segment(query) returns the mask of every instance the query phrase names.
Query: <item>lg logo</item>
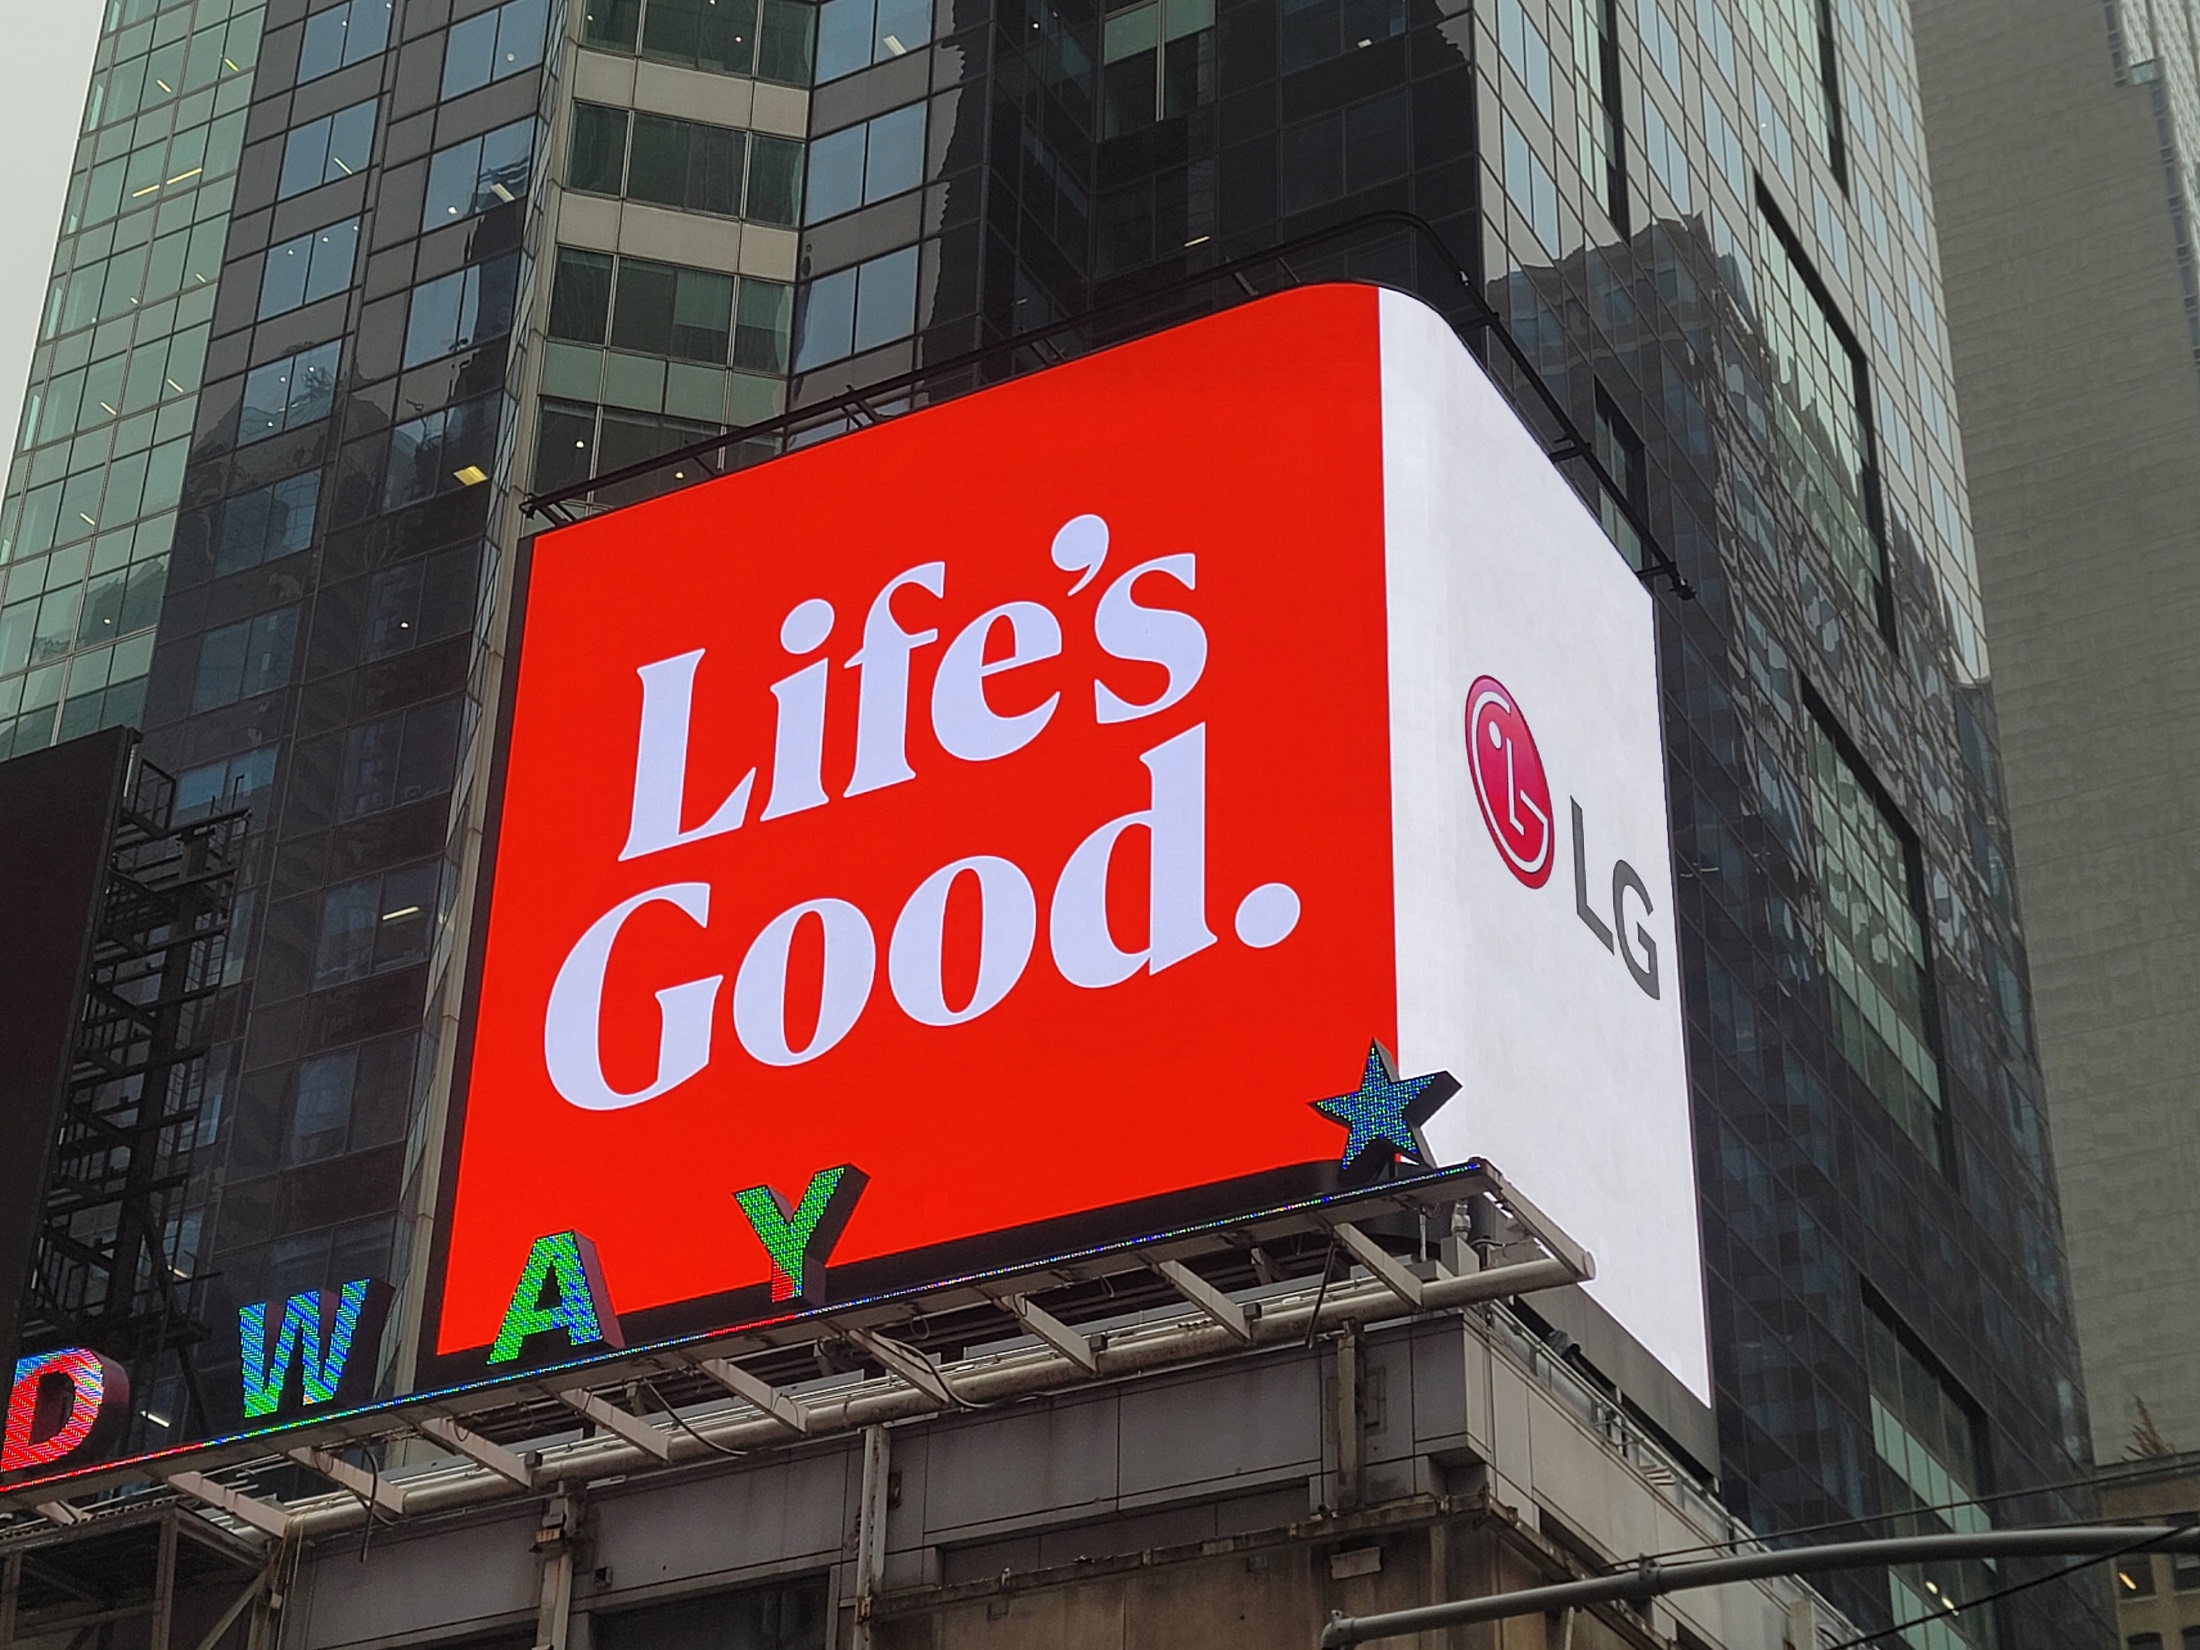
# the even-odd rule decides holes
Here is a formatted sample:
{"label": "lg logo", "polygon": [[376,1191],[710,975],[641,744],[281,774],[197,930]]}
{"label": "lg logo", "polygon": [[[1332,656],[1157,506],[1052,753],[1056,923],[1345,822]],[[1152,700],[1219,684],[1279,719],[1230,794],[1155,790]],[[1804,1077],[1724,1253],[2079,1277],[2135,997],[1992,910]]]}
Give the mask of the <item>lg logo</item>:
{"label": "lg logo", "polygon": [[[1471,685],[1466,700],[1465,731],[1476,798],[1492,841],[1508,869],[1527,889],[1540,889],[1548,882],[1555,857],[1554,809],[1547,774],[1532,731],[1514,696],[1495,677],[1481,676]],[[1611,920],[1608,925],[1590,902],[1584,812],[1578,799],[1569,798],[1576,915],[1605,950],[1618,954],[1638,986],[1654,1001],[1661,995],[1656,941],[1638,919],[1629,930],[1627,906],[1631,895],[1645,917],[1654,910],[1640,873],[1626,859],[1614,859],[1609,878]]]}

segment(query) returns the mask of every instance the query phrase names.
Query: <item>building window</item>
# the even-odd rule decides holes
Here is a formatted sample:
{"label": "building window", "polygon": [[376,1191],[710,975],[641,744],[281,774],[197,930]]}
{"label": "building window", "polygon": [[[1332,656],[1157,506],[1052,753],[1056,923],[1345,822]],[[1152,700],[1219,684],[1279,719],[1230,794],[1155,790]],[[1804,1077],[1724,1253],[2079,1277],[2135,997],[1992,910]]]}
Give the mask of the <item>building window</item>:
{"label": "building window", "polygon": [[307,18],[295,82],[302,84],[383,51],[387,46],[394,0],[347,0],[341,4],[320,11]]}
{"label": "building window", "polygon": [[281,688],[289,684],[298,616],[297,607],[288,607],[208,631],[202,636],[192,698],[193,713],[204,712]]}
{"label": "building window", "polygon": [[730,363],[737,368],[776,375],[787,372],[793,289],[781,283],[599,253],[560,247],[553,291],[549,331],[551,339],[585,345],[609,344],[618,349],[722,366]]}
{"label": "building window", "polygon": [[795,319],[794,368],[802,371],[906,337],[914,330],[918,253],[914,246],[815,279],[801,290]]}
{"label": "building window", "polygon": [[1499,0],[1497,11],[1498,34],[1501,53],[1546,119],[1553,118],[1551,59],[1546,40],[1533,21],[1527,17],[1520,0]]}
{"label": "building window", "polygon": [[516,256],[473,266],[416,286],[411,297],[403,362],[406,368],[463,351],[506,335],[511,327],[518,267]]}
{"label": "building window", "polygon": [[1536,156],[1525,134],[1507,113],[1503,118],[1503,159],[1505,192],[1545,252],[1555,256],[1559,247],[1559,219],[1556,184],[1548,167]]}
{"label": "building window", "polygon": [[411,1088],[416,1038],[408,1032],[308,1059],[298,1069],[284,1159],[288,1165],[312,1162],[389,1143],[403,1135]]}
{"label": "building window", "polygon": [[[2152,1556],[2137,1553],[2115,1561],[2116,1595],[2120,1600],[2153,1597],[2157,1590]],[[2159,1646],[2160,1640],[2155,1636],[2155,1645]]]}
{"label": "building window", "polygon": [[1215,57],[1214,0],[1150,0],[1107,15],[1103,32],[1103,137],[1116,137],[1186,113],[1214,99]]}
{"label": "building window", "polygon": [[[2174,1588],[2180,1592],[2200,1589],[2200,1553],[2176,1553],[2169,1556]],[[2200,1515],[2182,1514],[2169,1521],[2182,1526],[2200,1525]]]}
{"label": "building window", "polygon": [[436,152],[431,158],[423,214],[424,232],[523,198],[529,190],[537,122],[529,117]]}
{"label": "building window", "polygon": [[1845,156],[1840,110],[1837,58],[1829,0],[1767,0],[1743,8],[1747,19],[1790,102],[1837,181],[1845,181]]}
{"label": "building window", "polygon": [[[2162,1650],[2163,1640],[2159,1633],[2139,1633],[2128,1636],[2125,1641],[2126,1650]],[[2124,1566],[2119,1564],[2119,1575],[2124,1574]]]}
{"label": "building window", "polygon": [[1869,402],[1863,362],[1783,228],[1761,211],[1759,245],[1761,312],[1767,347],[1775,372],[1776,452],[1782,479],[1830,553],[1837,578],[1883,629],[1887,619],[1884,558],[1873,524],[1870,494],[1876,484],[1870,454]]}
{"label": "building window", "polygon": [[1598,515],[1605,532],[1630,566],[1639,570],[1643,565],[1643,543],[1627,515],[1630,509],[1636,519],[1646,518],[1648,507],[1647,466],[1643,444],[1599,385],[1595,396],[1595,447],[1598,461],[1618,492],[1598,483]]}
{"label": "building window", "polygon": [[[799,219],[802,145],[797,141],[707,124],[587,104],[576,104],[567,175],[568,187],[578,191],[618,196],[677,209],[791,226]],[[922,164],[921,142],[914,158]]]}
{"label": "building window", "polygon": [[277,754],[275,747],[268,747],[184,771],[177,777],[173,817],[180,822],[249,805],[252,798],[272,786]]}
{"label": "building window", "polygon": [[1282,0],[1279,28],[1280,61],[1285,73],[1309,67],[1404,34],[1407,14],[1403,0]]}
{"label": "building window", "polygon": [[543,58],[549,10],[548,0],[510,0],[505,4],[452,24],[447,37],[441,95],[446,100],[537,66]]}
{"label": "building window", "polygon": [[357,260],[359,220],[354,218],[292,239],[269,248],[264,266],[258,315],[261,319],[288,312],[348,289]]}
{"label": "building window", "polygon": [[239,446],[326,418],[332,409],[341,345],[333,341],[256,368],[246,378],[238,438]]}
{"label": "building window", "polygon": [[378,102],[370,99],[292,130],[286,139],[277,199],[287,198],[358,173],[369,163]]}
{"label": "building window", "polygon": [[819,85],[878,63],[889,61],[929,42],[932,32],[932,0],[826,0],[818,8],[814,79]]}
{"label": "building window", "polygon": [[925,158],[925,105],[920,102],[813,139],[809,146],[806,194],[808,222],[815,223],[920,186]]}
{"label": "building window", "polygon": [[[1890,1536],[1985,1532],[1993,1526],[1978,1498],[1984,1485],[1981,1428],[1968,1401],[1909,1342],[1875,1303],[1867,1300],[1864,1315],[1877,1503]],[[1990,1610],[1956,1611],[1995,1590],[1997,1575],[1991,1562],[1973,1561],[1893,1567],[1888,1571],[1891,1607],[1898,1622],[1945,1612],[1942,1622],[1958,1644],[1992,1650],[1997,1640]]]}
{"label": "building window", "polygon": [[1618,33],[1617,0],[1575,0],[1573,29],[1580,170],[1595,198],[1620,236],[1628,235],[1627,174]]}
{"label": "building window", "polygon": [[1823,935],[1837,1042],[1852,1069],[1937,1167],[1943,1162],[1941,1074],[1931,1035],[1931,988],[1912,841],[1824,723],[1812,721],[1812,789],[1817,869],[1822,895]]}
{"label": "building window", "polygon": [[587,46],[642,55],[664,61],[717,72],[755,75],[762,80],[807,87],[811,82],[814,33],[818,7],[803,0],[735,0],[631,0],[585,0],[581,39]]}
{"label": "building window", "polygon": [[[626,110],[576,102],[564,185],[590,193],[647,201],[650,205],[791,226],[801,214],[801,142],[699,121],[676,121],[661,114],[630,114]],[[922,164],[922,144],[914,157]]]}
{"label": "building window", "polygon": [[313,529],[320,486],[318,471],[301,474],[228,500],[222,507],[220,531],[215,544],[215,572],[217,577],[255,567],[264,562],[301,551],[308,547]]}
{"label": "building window", "polygon": [[323,898],[313,986],[319,989],[418,963],[428,955],[441,872],[439,862],[431,861],[327,890]]}
{"label": "building window", "polygon": [[502,396],[491,394],[402,423],[393,429],[382,504],[383,510],[395,510],[461,487],[485,483],[493,472]]}
{"label": "building window", "polygon": [[1407,175],[1411,165],[1411,112],[1408,94],[1401,89],[1281,131],[1278,141],[1280,204],[1285,215],[1304,211]]}
{"label": "building window", "polygon": [[459,700],[446,699],[400,714],[354,727],[345,733],[337,800],[337,819],[347,821],[394,809],[444,793],[451,787],[459,719]]}

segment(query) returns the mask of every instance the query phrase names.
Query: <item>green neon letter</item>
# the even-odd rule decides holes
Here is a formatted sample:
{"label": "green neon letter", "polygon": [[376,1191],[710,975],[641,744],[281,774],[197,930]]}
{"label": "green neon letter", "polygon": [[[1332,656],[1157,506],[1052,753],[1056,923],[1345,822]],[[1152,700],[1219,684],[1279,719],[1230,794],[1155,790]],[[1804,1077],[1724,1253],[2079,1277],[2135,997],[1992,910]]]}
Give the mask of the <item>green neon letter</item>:
{"label": "green neon letter", "polygon": [[850,1164],[822,1170],[812,1176],[798,1204],[791,1205],[771,1186],[757,1186],[734,1193],[736,1200],[771,1259],[771,1297],[775,1302],[802,1299],[815,1303],[822,1300],[825,1265],[867,1183],[867,1176]]}
{"label": "green neon letter", "polygon": [[536,1239],[486,1362],[494,1365],[517,1360],[527,1339],[552,1330],[563,1329],[572,1349],[601,1345],[624,1347],[624,1339],[605,1284],[594,1244],[577,1232],[569,1231]]}
{"label": "green neon letter", "polygon": [[272,1303],[255,1303],[239,1309],[243,1415],[248,1420],[265,1419],[282,1409],[294,1362],[298,1366],[300,1403],[307,1407],[332,1403],[347,1386],[346,1377],[358,1341],[378,1341],[390,1294],[387,1285],[368,1278],[344,1284],[335,1300],[332,1322],[323,1292],[309,1291],[287,1298],[272,1351],[267,1347],[266,1318]]}

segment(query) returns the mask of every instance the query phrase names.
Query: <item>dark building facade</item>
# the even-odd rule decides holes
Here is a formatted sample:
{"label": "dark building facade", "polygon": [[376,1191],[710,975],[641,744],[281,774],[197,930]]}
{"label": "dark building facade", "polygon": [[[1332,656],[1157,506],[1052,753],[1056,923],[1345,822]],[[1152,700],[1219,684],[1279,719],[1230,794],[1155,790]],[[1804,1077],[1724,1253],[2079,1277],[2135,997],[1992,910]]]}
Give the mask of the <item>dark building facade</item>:
{"label": "dark building facade", "polygon": [[[14,750],[134,721],[188,809],[250,808],[253,823],[177,1252],[213,1325],[246,1303],[369,1273],[407,1290],[382,1352],[386,1380],[411,1360],[484,813],[521,500],[795,408],[860,420],[1296,279],[1374,279],[1418,292],[1466,325],[1493,311],[1568,415],[1555,420],[1484,328],[1473,333],[1531,421],[1595,456],[1569,469],[1638,566],[1670,556],[1693,599],[1657,581],[1723,1495],[1764,1533],[1872,1517],[1947,1528],[2071,1511],[2055,1493],[1993,1501],[2080,1473],[2086,1432],[2044,1148],[1905,9],[1881,0],[1150,0],[1114,8],[1037,0],[337,0],[113,2],[5,508],[0,683]],[[1915,1644],[2077,1645],[2103,1632],[2089,1582],[1911,1631]],[[235,1342],[211,1334],[190,1354],[203,1400],[188,1398],[173,1359],[145,1374],[144,1444],[234,1421]],[[1850,1583],[1835,1599],[1866,1625],[1908,1619],[2028,1573],[2014,1565]],[[817,422],[602,487],[570,507],[607,506],[824,432]]]}

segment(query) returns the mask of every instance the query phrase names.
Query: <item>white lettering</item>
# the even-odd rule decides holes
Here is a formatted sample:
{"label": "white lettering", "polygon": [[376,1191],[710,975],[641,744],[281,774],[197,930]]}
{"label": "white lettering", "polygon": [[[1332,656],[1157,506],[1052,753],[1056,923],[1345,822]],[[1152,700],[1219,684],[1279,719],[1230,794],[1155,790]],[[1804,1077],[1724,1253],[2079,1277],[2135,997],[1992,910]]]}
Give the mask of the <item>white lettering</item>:
{"label": "white lettering", "polygon": [[701,840],[739,828],[744,821],[756,773],[752,767],[705,824],[690,830],[682,830],[694,678],[706,650],[699,649],[639,667],[643,698],[628,840],[619,857],[623,861]]}
{"label": "white lettering", "polygon": [[[1151,805],[1104,823],[1073,851],[1059,879],[1050,908],[1050,946],[1058,969],[1071,984],[1091,989],[1119,984],[1143,967],[1155,974],[1216,942],[1204,919],[1206,810],[1205,723],[1200,723],[1140,756],[1151,776]],[[1108,881],[1114,848],[1124,833],[1137,827],[1150,833],[1147,949],[1127,952],[1115,943],[1107,918]]]}
{"label": "white lettering", "polygon": [[689,882],[657,887],[623,901],[588,928],[559,970],[548,999],[544,1033],[545,1065],[554,1088],[568,1102],[587,1111],[615,1110],[655,1099],[703,1071],[710,1059],[712,1011],[722,974],[659,989],[660,1031],[656,1077],[639,1091],[613,1089],[602,1071],[600,1039],[603,992],[611,950],[628,918],[645,905],[666,902],[700,925],[707,922],[711,889],[707,883]]}
{"label": "white lettering", "polygon": [[[876,948],[872,929],[861,911],[846,901],[828,898],[804,902],[775,917],[752,943],[736,976],[731,1013],[740,1043],[749,1054],[766,1065],[784,1067],[805,1063],[829,1051],[849,1033],[866,1005],[875,978]],[[817,1024],[808,1044],[798,1050],[790,1047],[786,1030],[786,979],[792,941],[802,919],[815,916],[823,928],[824,964]]]}
{"label": "white lettering", "polygon": [[863,645],[847,664],[860,672],[856,765],[846,793],[850,797],[909,780],[915,776],[905,756],[910,657],[914,649],[937,639],[937,630],[904,631],[892,613],[892,596],[903,587],[916,586],[939,598],[944,593],[945,563],[936,561],[916,566],[893,578],[876,596],[865,619]]}
{"label": "white lettering", "polygon": [[[1006,717],[994,711],[986,699],[984,683],[988,677],[1058,656],[1061,651],[1061,628],[1050,610],[1034,602],[1014,601],[992,609],[967,625],[947,648],[935,678],[932,700],[933,731],[944,749],[961,760],[976,762],[1004,757],[1032,742],[1046,726],[1061,699],[1057,691],[1031,711]],[[988,662],[984,655],[994,625],[1005,622],[1010,630],[1011,649],[1008,656]]]}
{"label": "white lettering", "polygon": [[[898,919],[889,945],[889,978],[896,1001],[910,1017],[925,1025],[945,1027],[970,1021],[997,1005],[1022,977],[1037,933],[1035,897],[1025,874],[1007,859],[976,855],[949,864],[926,879],[911,896]],[[956,879],[966,873],[976,879],[981,900],[979,964],[972,998],[961,1010],[948,1007],[942,975],[943,939],[947,904]]]}
{"label": "white lettering", "polygon": [[[828,800],[822,784],[822,754],[830,663],[822,658],[770,687],[779,705],[775,736],[771,796],[759,819],[768,820],[820,806]],[[780,639],[785,652],[798,656],[822,645],[829,637],[835,618],[831,605],[813,597],[794,608],[783,622]]]}
{"label": "white lettering", "polygon": [[1094,615],[1095,636],[1104,651],[1120,660],[1160,664],[1168,671],[1168,681],[1160,697],[1142,704],[1122,699],[1102,682],[1094,682],[1096,719],[1103,725],[1153,715],[1181,701],[1196,685],[1204,671],[1208,647],[1205,631],[1197,618],[1175,609],[1141,607],[1133,600],[1136,581],[1151,573],[1173,578],[1187,590],[1196,590],[1196,562],[1192,554],[1175,554],[1146,561],[1120,575],[1101,596]]}

